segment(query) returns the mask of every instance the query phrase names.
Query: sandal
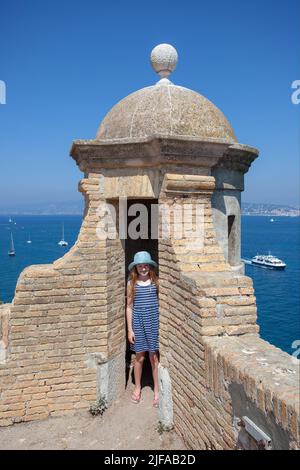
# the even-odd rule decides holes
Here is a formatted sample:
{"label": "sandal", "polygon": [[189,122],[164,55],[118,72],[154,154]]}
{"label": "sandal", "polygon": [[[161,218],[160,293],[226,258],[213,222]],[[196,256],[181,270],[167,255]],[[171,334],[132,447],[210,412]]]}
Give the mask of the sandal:
{"label": "sandal", "polygon": [[139,394],[133,393],[131,397],[131,401],[136,404],[138,404],[140,402],[141,398],[141,391]]}
{"label": "sandal", "polygon": [[159,408],[159,398],[154,398],[153,401],[153,407],[158,408]]}

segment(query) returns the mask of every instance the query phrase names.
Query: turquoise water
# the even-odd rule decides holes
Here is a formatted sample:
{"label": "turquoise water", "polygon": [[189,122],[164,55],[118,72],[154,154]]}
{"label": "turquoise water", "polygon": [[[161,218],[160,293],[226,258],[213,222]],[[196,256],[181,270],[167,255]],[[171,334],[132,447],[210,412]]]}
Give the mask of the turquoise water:
{"label": "turquoise water", "polygon": [[[294,352],[292,345],[294,340],[300,339],[300,317],[299,313],[300,297],[300,258],[299,254],[300,240],[300,218],[278,217],[272,224],[269,217],[243,216],[242,221],[242,258],[250,258],[258,253],[266,254],[270,252],[282,259],[287,263],[286,271],[275,271],[252,266],[246,264],[246,274],[253,279],[258,308],[258,322],[260,326],[260,334],[264,339],[290,353]],[[50,263],[65,254],[75,242],[83,219],[79,216],[18,216],[12,217],[13,222],[9,223],[9,218],[5,216],[0,216],[0,299],[5,302],[10,302],[13,297],[17,279],[21,271],[28,265]],[[10,232],[13,233],[16,257],[9,257],[7,253],[10,246]],[[65,239],[69,242],[69,247],[61,247],[57,244],[62,235],[62,222],[65,228]],[[30,232],[31,244],[26,243]]]}

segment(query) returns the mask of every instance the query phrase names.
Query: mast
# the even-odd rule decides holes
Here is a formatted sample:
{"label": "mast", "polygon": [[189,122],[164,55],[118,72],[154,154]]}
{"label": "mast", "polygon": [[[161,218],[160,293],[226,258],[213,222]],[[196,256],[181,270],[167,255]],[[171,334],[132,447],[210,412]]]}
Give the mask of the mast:
{"label": "mast", "polygon": [[11,234],[11,238],[10,249],[8,253],[9,256],[15,256],[15,252],[13,238],[12,231]]}
{"label": "mast", "polygon": [[14,245],[12,231],[11,233],[11,247],[10,251],[12,252],[16,251],[14,249]]}

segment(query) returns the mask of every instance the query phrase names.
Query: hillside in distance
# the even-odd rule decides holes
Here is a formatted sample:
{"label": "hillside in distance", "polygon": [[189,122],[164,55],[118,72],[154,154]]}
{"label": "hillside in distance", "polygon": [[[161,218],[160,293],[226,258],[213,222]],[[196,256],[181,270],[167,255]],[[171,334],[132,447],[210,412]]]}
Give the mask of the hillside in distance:
{"label": "hillside in distance", "polygon": [[[15,215],[82,215],[84,208],[84,200],[83,198],[79,200],[58,202],[44,202],[21,204],[0,204],[0,215],[6,215],[10,216]],[[242,215],[278,216],[300,216],[300,207],[286,205],[261,203],[254,203],[242,202]]]}
{"label": "hillside in distance", "polygon": [[291,206],[287,205],[272,204],[260,203],[252,203],[242,202],[242,215],[249,215],[272,216],[300,216],[300,207]]}

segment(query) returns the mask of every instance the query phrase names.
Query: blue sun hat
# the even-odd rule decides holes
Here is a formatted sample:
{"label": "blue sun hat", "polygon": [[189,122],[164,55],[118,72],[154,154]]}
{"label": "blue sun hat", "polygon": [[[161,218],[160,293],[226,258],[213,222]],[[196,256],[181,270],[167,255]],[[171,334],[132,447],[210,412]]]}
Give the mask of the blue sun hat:
{"label": "blue sun hat", "polygon": [[134,261],[129,264],[128,269],[129,271],[135,266],[138,264],[148,264],[153,266],[157,268],[158,266],[156,262],[151,259],[151,256],[149,252],[145,251],[139,251],[141,252],[137,252],[134,256]]}

